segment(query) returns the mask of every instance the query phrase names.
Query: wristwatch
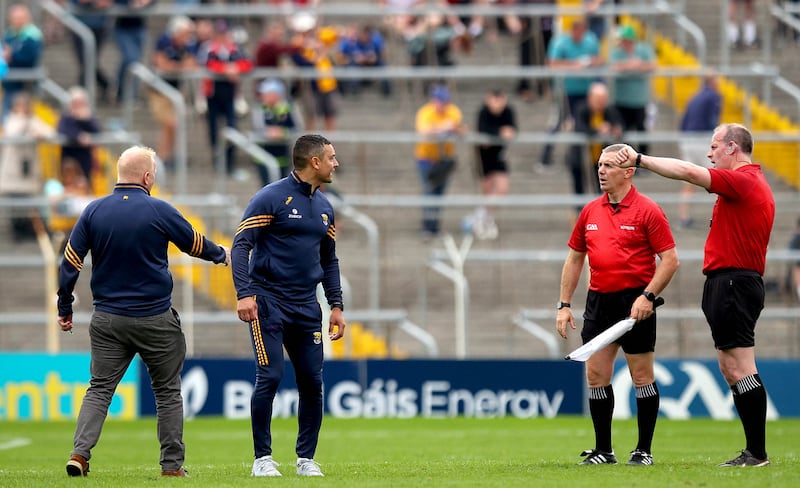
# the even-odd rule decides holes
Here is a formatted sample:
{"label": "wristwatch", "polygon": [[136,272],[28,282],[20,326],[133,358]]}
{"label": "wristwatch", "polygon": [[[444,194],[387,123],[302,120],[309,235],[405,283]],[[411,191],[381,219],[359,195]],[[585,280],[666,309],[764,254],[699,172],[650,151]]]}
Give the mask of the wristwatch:
{"label": "wristwatch", "polygon": [[643,291],[642,294],[644,296],[651,302],[653,302],[656,300],[656,296],[654,293],[647,291]]}
{"label": "wristwatch", "polygon": [[557,305],[557,309],[560,310],[563,308],[571,308],[571,304],[568,302],[559,301]]}

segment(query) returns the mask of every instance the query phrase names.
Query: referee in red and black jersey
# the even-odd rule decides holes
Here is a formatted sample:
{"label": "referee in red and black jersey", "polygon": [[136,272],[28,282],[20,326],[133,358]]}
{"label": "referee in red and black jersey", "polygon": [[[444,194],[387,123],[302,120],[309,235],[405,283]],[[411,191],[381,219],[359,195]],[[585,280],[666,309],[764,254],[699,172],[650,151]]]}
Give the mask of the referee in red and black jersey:
{"label": "referee in red and black jersey", "polygon": [[744,428],[746,446],[737,457],[719,466],[769,466],[765,443],[767,397],[765,388],[757,370],[755,359],[755,326],[764,305],[765,291],[762,277],[765,270],[766,254],[775,215],[774,197],[761,167],[752,163],[753,139],[749,129],[739,124],[722,124],[714,130],[707,155],[714,167],[708,168],[682,160],[638,154],[628,146],[617,153],[616,162],[624,166],[639,166],[671,179],[687,181],[718,195],[713,211],[709,233],[705,244],[703,272],[706,276],[702,301],[702,308],[710,328],[718,356],[720,370],[731,388],[735,405]]}
{"label": "referee in red and black jersey", "polygon": [[[617,460],[612,448],[611,431],[614,397],[611,381],[615,361],[619,348],[623,349],[636,393],[639,436],[637,446],[631,453],[628,465],[653,465],[651,446],[659,408],[660,398],[654,375],[654,353],[656,338],[656,317],[654,313],[654,301],[671,280],[679,265],[675,243],[666,217],[662,209],[650,199],[637,191],[631,182],[636,169],[620,167],[615,161],[618,152],[629,146],[618,144],[604,148],[598,160],[597,174],[603,195],[587,204],[580,213],[568,243],[569,251],[562,272],[557,319],[557,328],[560,335],[567,339],[567,327],[576,328],[570,304],[581,274],[585,258],[589,261],[590,281],[581,336],[584,344],[620,320],[631,317],[639,323],[615,342],[598,351],[586,361],[586,373],[589,390],[589,405],[595,433],[595,448],[584,451],[582,464],[616,464]],[[656,264],[656,255],[661,258]]]}
{"label": "referee in red and black jersey", "polygon": [[189,255],[220,264],[230,264],[229,251],[197,232],[178,210],[168,203],[150,195],[156,176],[155,153],[151,148],[135,146],[124,151],[117,162],[118,181],[111,194],[90,203],[82,213],[70,235],[59,272],[58,322],[64,332],[73,329],[73,292],[86,255],[91,252],[92,258],[91,286],[94,309],[89,326],[91,354],[91,380],[79,412],[72,451],[66,469],[69,476],[87,476],[92,449],[97,443],[115,390],[135,355],[139,355],[147,367],[156,403],[161,470],[163,476],[187,476],[183,466],[185,454],[183,439],[183,402],[181,394],[181,376],[186,350],[186,345],[178,314],[172,306],[173,280],[168,268],[168,246],[170,242]]}

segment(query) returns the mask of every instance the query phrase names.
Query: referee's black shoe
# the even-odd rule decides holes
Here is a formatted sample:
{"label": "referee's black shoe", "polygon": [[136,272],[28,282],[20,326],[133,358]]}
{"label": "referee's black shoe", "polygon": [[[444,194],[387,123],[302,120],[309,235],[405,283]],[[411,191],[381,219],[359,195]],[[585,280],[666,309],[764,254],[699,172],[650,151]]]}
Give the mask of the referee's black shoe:
{"label": "referee's black shoe", "polygon": [[745,449],[741,451],[741,454],[732,460],[719,464],[718,467],[761,467],[768,466],[770,463],[768,457],[761,459],[754,457],[750,451]]}
{"label": "referee's black shoe", "polygon": [[653,465],[654,463],[653,459],[651,454],[639,449],[637,449],[633,451],[632,450],[630,459],[627,463],[627,465],[646,466]]}
{"label": "referee's black shoe", "polygon": [[617,464],[618,462],[613,452],[606,452],[594,449],[596,450],[585,450],[579,455],[587,457],[579,464],[584,465],[611,464]]}

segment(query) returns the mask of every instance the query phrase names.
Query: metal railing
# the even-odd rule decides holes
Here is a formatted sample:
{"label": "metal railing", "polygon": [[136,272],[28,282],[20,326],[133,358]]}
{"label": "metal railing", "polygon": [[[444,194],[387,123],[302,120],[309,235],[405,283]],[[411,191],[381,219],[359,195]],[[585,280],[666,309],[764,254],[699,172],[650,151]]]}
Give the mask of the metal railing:
{"label": "metal railing", "polygon": [[[445,235],[444,242],[445,249],[433,249],[429,266],[436,266],[438,262],[447,265],[453,282],[457,303],[469,303],[469,288],[464,270],[465,264],[472,262],[492,263],[505,262],[522,263],[526,262],[539,263],[563,263],[566,256],[566,250],[480,250],[469,252],[469,246],[462,246],[462,252],[454,253],[452,249],[452,237]],[[549,319],[554,320],[555,314],[553,309],[534,309],[522,308],[512,319],[513,323],[539,341],[544,343],[550,356],[554,358],[562,354],[558,339],[552,329],[540,326],[535,320]],[[658,312],[659,318],[675,320],[691,318],[704,318],[698,307],[674,309],[666,308]],[[800,319],[800,307],[767,307],[761,315],[762,319]],[[768,250],[767,261],[785,263],[800,262],[800,251],[788,250]],[[680,262],[702,262],[705,254],[699,250],[679,250]],[[466,338],[469,325],[466,315],[461,321],[457,315],[455,321],[456,327],[465,329],[456,331],[456,337]],[[457,357],[463,357],[469,345],[465,343],[457,345],[456,352]]]}

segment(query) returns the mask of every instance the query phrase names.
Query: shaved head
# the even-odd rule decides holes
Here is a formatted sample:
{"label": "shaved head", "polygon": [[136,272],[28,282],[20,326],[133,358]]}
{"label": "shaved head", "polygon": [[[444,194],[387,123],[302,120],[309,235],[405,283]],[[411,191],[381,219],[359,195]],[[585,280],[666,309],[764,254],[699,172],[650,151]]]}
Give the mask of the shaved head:
{"label": "shaved head", "polygon": [[150,189],[152,185],[148,186],[146,182],[146,174],[152,174],[154,183],[155,173],[155,151],[149,147],[141,146],[134,146],[125,150],[120,156],[117,163],[118,183],[123,183],[144,184]]}

